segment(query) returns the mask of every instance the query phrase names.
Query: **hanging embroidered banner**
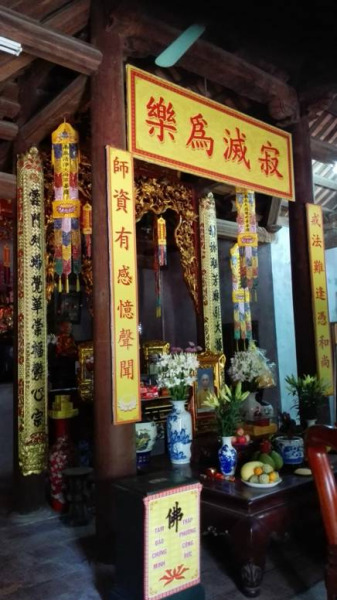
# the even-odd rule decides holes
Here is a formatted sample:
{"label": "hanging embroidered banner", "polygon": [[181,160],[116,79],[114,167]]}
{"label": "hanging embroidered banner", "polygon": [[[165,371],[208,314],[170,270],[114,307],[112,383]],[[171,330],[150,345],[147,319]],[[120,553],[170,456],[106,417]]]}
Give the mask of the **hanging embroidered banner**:
{"label": "hanging embroidered banner", "polygon": [[183,590],[198,584],[200,580],[200,494],[202,486],[198,483],[175,488],[147,496],[144,500],[145,510],[145,529],[144,533],[145,545],[144,560],[145,564],[144,583],[144,600],[156,600],[177,594]]}
{"label": "hanging embroidered banner", "polygon": [[238,243],[240,255],[240,266],[241,284],[243,288],[247,288],[251,292],[250,296],[253,300],[256,295],[256,289],[258,281],[258,238],[256,225],[255,202],[255,195],[253,191],[242,189],[236,189],[236,203],[238,231]]}
{"label": "hanging embroidered banner", "polygon": [[140,379],[138,327],[137,272],[134,187],[132,156],[128,152],[107,146],[108,205],[109,215],[111,310],[113,373],[113,420],[116,425],[139,421],[141,417],[140,392]]}
{"label": "hanging embroidered banner", "polygon": [[234,319],[234,339],[252,339],[252,329],[250,303],[250,293],[248,288],[243,288],[241,278],[240,258],[239,247],[237,243],[230,249],[231,259],[232,283],[233,321]]}
{"label": "hanging embroidered banner", "polygon": [[216,353],[223,352],[222,324],[221,311],[218,256],[218,245],[216,215],[214,198],[212,193],[210,193],[199,201],[199,209],[201,260],[202,289],[204,324],[205,349]]}
{"label": "hanging embroidered banner", "polygon": [[81,271],[81,234],[80,227],[81,205],[78,195],[78,169],[79,163],[78,134],[69,123],[63,122],[52,134],[52,163],[54,167],[54,189],[55,199],[53,204],[55,258],[55,271],[58,276],[58,290],[62,292],[62,275],[65,282],[65,292],[69,293],[69,275],[73,272],[76,276],[76,291],[80,291],[79,275]]}
{"label": "hanging embroidered banner", "polygon": [[47,426],[47,398],[46,313],[45,272],[44,211],[44,196],[43,169],[38,150],[34,147],[18,159],[17,168],[17,194],[18,218],[17,241],[18,307],[18,449],[20,469],[23,475],[40,474],[47,466],[48,437]]}
{"label": "hanging embroidered banner", "polygon": [[333,366],[329,316],[325,261],[324,231],[323,226],[322,207],[309,203],[306,206],[309,252],[313,310],[315,336],[317,369],[319,377],[325,380],[329,385],[329,394],[333,394]]}
{"label": "hanging embroidered banner", "polygon": [[147,161],[208,178],[214,181],[221,181],[290,200],[295,200],[293,176],[292,141],[289,133],[243,114],[223,105],[131,66],[127,66],[128,106],[128,123],[129,149],[135,156]]}

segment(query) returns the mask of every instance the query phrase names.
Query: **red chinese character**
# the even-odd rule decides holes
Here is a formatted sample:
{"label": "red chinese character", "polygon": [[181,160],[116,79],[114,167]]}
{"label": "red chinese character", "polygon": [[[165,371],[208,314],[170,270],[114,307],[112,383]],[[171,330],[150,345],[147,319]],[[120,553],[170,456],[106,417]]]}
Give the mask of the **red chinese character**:
{"label": "red chinese character", "polygon": [[320,286],[315,289],[316,297],[316,299],[325,300],[326,298],[326,294],[324,289]]}
{"label": "red chinese character", "polygon": [[278,149],[273,147],[269,141],[267,141],[266,145],[262,145],[261,150],[263,157],[258,159],[261,164],[261,171],[265,173],[266,176],[275,175],[279,178],[283,178],[283,175],[278,171],[279,157],[278,159],[280,153]]}
{"label": "red chinese character", "polygon": [[134,379],[134,360],[132,359],[130,360],[124,360],[120,362],[120,376],[121,378]]}
{"label": "red chinese character", "polygon": [[325,311],[322,311],[317,313],[317,321],[319,325],[323,325],[323,326],[327,324],[327,319]]}
{"label": "red chinese character", "polygon": [[190,118],[192,126],[191,134],[185,146],[191,145],[192,149],[205,149],[209,157],[213,154],[214,141],[211,137],[207,137],[204,127],[208,124],[200,113]]}
{"label": "red chinese character", "polygon": [[176,126],[175,113],[171,101],[166,106],[162,97],[156,102],[152,95],[146,106],[148,110],[148,116],[150,119],[145,122],[150,125],[149,134],[153,135],[157,127],[158,131],[157,136],[160,141],[164,141],[165,130],[173,141],[175,139],[173,134],[176,133]]}
{"label": "red chinese character", "polygon": [[322,240],[319,235],[315,234],[312,237],[312,247],[322,247]]}
{"label": "red chinese character", "polygon": [[321,366],[323,367],[327,367],[328,369],[330,365],[330,361],[329,358],[325,355],[323,355],[321,359]]}
{"label": "red chinese character", "polygon": [[131,201],[128,195],[128,192],[122,189],[120,191],[116,190],[115,191],[114,198],[116,198],[117,202],[117,212],[121,210],[126,213],[127,213],[127,201]]}
{"label": "red chinese character", "polygon": [[134,345],[130,342],[134,342],[134,338],[132,336],[132,331],[129,329],[122,329],[119,336],[119,343],[120,347],[125,347],[128,349],[132,346]]}
{"label": "red chinese character", "polygon": [[114,174],[120,172],[121,172],[124,180],[125,177],[125,173],[126,175],[129,171],[129,166],[127,161],[120,161],[118,157],[115,157],[114,161],[113,162],[113,172]]}
{"label": "red chinese character", "polygon": [[118,241],[120,244],[120,248],[124,248],[123,247],[127,250],[129,249],[129,240],[128,235],[132,235],[130,231],[125,231],[125,229],[123,225],[121,231],[115,232],[119,235],[118,236],[115,240],[116,244]]}
{"label": "red chinese character", "polygon": [[322,261],[318,260],[315,260],[313,264],[313,272],[316,273],[320,274],[320,273],[324,272],[324,267]]}
{"label": "red chinese character", "polygon": [[317,226],[321,227],[320,217],[318,213],[314,213],[312,216],[311,220],[311,224],[313,225],[317,225]]}
{"label": "red chinese character", "polygon": [[118,310],[120,314],[120,318],[132,319],[134,316],[133,310],[134,306],[132,302],[128,300],[124,301],[120,300],[119,307],[118,305]]}
{"label": "red chinese character", "polygon": [[329,340],[324,337],[324,335],[321,335],[319,339],[319,343],[318,341],[319,347],[323,348],[329,344]]}
{"label": "red chinese character", "polygon": [[122,284],[125,285],[129,285],[132,283],[133,279],[129,272],[130,267],[128,266],[123,265],[123,267],[118,271],[117,282]]}
{"label": "red chinese character", "polygon": [[229,138],[225,137],[223,138],[227,146],[227,147],[224,153],[224,158],[233,162],[237,161],[239,164],[243,162],[248,169],[252,168],[251,167],[250,162],[246,157],[247,148],[245,144],[246,139],[246,135],[240,132],[239,128],[236,126],[236,137],[232,138],[229,130],[225,128],[225,132]]}

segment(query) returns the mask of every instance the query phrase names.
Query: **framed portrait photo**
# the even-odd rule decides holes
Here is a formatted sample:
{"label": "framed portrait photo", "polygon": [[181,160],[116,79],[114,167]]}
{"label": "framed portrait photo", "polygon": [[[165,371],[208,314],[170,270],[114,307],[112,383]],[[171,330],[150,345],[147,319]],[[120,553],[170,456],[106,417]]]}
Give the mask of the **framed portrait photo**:
{"label": "framed portrait photo", "polygon": [[213,410],[204,403],[210,393],[216,393],[224,383],[225,355],[221,353],[214,353],[207,351],[198,354],[199,366],[197,373],[196,381],[193,388],[193,393],[191,403],[191,409],[194,433],[199,433],[212,431],[216,431],[216,422]]}

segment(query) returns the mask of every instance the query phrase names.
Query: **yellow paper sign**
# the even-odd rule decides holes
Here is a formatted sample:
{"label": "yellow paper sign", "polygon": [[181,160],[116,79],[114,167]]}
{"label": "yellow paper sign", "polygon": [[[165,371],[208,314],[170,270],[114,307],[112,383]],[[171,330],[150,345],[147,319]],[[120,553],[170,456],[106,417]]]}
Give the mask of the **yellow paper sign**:
{"label": "yellow paper sign", "polygon": [[255,119],[131,66],[127,66],[128,98],[128,126],[129,148],[133,155],[147,161],[218,181],[240,186],[290,200],[295,200],[293,176],[292,143],[290,134],[284,131]]}
{"label": "yellow paper sign", "polygon": [[145,561],[144,600],[157,600],[197,584],[200,580],[200,497],[201,485],[198,483],[149,496],[144,499],[145,507]]}
{"label": "yellow paper sign", "polygon": [[135,205],[132,157],[128,152],[106,146],[107,158],[109,225],[111,306],[112,344],[113,370],[113,420],[115,425],[139,421],[141,417],[140,396],[140,381],[138,327],[137,278],[135,215]]}
{"label": "yellow paper sign", "polygon": [[313,306],[317,368],[319,377],[325,380],[329,385],[329,394],[333,394],[333,371],[332,352],[330,332],[328,303],[325,262],[324,232],[323,228],[322,207],[317,205],[306,203],[308,237],[311,281]]}

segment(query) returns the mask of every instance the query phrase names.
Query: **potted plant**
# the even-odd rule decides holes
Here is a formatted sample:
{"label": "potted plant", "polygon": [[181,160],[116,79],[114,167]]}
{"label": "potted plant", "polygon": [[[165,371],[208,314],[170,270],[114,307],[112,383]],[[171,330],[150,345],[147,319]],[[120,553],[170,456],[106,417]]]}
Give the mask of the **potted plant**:
{"label": "potted plant", "polygon": [[237,463],[237,451],[232,445],[232,438],[236,432],[238,423],[240,420],[240,407],[243,401],[247,399],[249,391],[243,392],[241,381],[235,385],[236,386],[231,388],[225,384],[217,394],[209,394],[209,398],[204,401],[204,405],[208,406],[214,410],[218,426],[219,433],[222,439],[222,445],[218,453],[221,471],[225,476],[230,477],[234,475],[235,470]]}
{"label": "potted plant", "polygon": [[301,427],[297,425],[295,420],[291,418],[290,413],[284,411],[280,415],[280,419],[279,432],[273,439],[274,444],[281,455],[285,465],[295,465],[297,466],[303,462],[304,458],[304,442],[301,433]]}
{"label": "potted plant", "polygon": [[292,395],[295,401],[293,408],[296,408],[302,427],[308,426],[317,421],[319,407],[323,405],[328,394],[328,384],[316,375],[305,375],[296,378],[294,375],[288,375],[285,379],[289,391]]}

